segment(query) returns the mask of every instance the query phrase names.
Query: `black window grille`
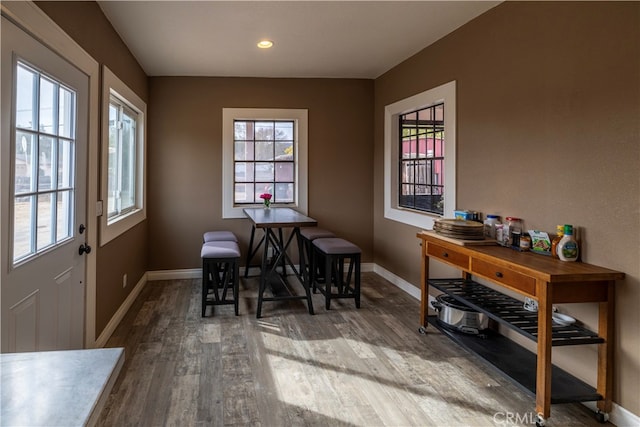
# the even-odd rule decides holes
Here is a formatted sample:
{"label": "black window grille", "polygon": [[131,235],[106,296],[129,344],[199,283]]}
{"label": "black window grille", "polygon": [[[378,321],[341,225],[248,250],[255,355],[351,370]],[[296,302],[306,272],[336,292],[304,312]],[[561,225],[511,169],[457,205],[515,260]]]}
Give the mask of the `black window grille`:
{"label": "black window grille", "polygon": [[399,116],[399,195],[398,206],[442,215],[444,210],[444,193],[445,189],[444,174],[445,143],[444,122],[444,102],[435,105],[403,114]]}
{"label": "black window grille", "polygon": [[296,174],[295,151],[295,120],[234,120],[234,204],[249,204],[262,203],[261,195],[267,193],[272,195],[271,202],[280,204],[293,203],[295,199],[295,180]]}

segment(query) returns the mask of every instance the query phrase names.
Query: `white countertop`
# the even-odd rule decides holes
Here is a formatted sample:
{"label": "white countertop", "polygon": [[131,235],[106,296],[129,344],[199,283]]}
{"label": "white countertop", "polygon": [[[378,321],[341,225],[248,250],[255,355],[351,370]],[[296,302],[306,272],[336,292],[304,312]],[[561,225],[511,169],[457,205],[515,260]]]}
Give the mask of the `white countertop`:
{"label": "white countertop", "polygon": [[119,348],[0,354],[1,390],[0,413],[0,425],[5,426],[79,426],[95,424],[106,399],[124,362],[124,348]]}

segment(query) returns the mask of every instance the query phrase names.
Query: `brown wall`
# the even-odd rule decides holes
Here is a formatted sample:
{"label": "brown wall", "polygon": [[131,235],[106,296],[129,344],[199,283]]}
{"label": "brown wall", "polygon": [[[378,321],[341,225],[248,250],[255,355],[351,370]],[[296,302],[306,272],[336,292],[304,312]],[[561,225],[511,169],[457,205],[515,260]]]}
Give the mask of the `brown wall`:
{"label": "brown wall", "polygon": [[369,80],[155,77],[150,79],[150,107],[149,135],[151,142],[149,149],[149,270],[196,268],[200,266],[199,252],[203,231],[227,228],[238,235],[244,254],[248,244],[251,224],[245,219],[221,219],[221,199],[222,109],[226,107],[241,108],[308,108],[309,126],[309,210],[308,214],[318,220],[319,224],[356,243],[362,248],[364,262],[372,261],[372,206],[373,81]]}
{"label": "brown wall", "polygon": [[[45,1],[36,3],[48,15],[101,65],[105,65],[144,100],[148,101],[148,82],[146,74],[120,38],[95,2],[75,2]],[[102,247],[96,248],[97,264],[96,303],[96,328],[95,333],[97,338],[131,291],[147,270],[148,238],[147,222],[145,220],[126,233]],[[122,276],[128,274],[128,286],[122,289]]]}
{"label": "brown wall", "polygon": [[[383,130],[384,106],[449,81],[457,80],[457,207],[524,218],[527,228],[554,231],[556,224],[570,223],[579,227],[582,234],[582,260],[626,272],[627,279],[617,284],[616,341],[614,400],[635,414],[640,414],[640,319],[637,308],[640,301],[640,92],[640,3],[508,2],[494,8],[378,78],[375,83],[374,262],[418,286],[420,278],[420,257],[415,234],[418,230],[383,218]],[[554,361],[595,385],[595,346],[554,349]],[[593,327],[597,326],[596,306],[587,304],[560,307]]]}

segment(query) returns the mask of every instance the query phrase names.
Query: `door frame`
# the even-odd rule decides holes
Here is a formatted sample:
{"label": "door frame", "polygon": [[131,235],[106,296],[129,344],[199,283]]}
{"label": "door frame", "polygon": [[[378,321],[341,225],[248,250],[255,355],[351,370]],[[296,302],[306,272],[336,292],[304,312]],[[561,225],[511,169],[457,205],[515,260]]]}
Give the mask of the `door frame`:
{"label": "door frame", "polygon": [[[89,100],[87,170],[87,194],[86,198],[87,232],[86,240],[89,246],[96,248],[90,254],[86,254],[85,291],[85,305],[84,348],[94,348],[96,343],[95,333],[96,303],[96,260],[98,248],[97,233],[98,169],[99,147],[99,113],[100,73],[99,63],[67,34],[47,15],[31,1],[22,1],[18,2],[0,2],[0,13],[26,32],[75,66],[87,75],[89,79]],[[5,277],[9,261],[7,246],[9,236],[5,236],[0,229],[0,243],[2,247],[2,266],[3,270],[0,275]]]}

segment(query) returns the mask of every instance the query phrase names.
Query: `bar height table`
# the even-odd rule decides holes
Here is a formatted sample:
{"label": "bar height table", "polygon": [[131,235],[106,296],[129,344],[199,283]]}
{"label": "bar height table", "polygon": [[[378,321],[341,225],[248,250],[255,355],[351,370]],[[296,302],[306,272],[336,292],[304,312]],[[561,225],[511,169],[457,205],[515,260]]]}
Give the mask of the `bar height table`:
{"label": "bar height table", "polygon": [[[252,228],[246,266],[247,271],[253,257],[262,243],[264,245],[262,260],[257,310],[256,317],[261,318],[262,301],[297,300],[295,299],[307,300],[308,309],[310,314],[314,314],[313,309],[309,280],[306,276],[305,269],[297,270],[287,252],[293,240],[297,239],[298,249],[302,248],[302,241],[299,231],[300,227],[310,227],[317,226],[317,221],[290,208],[246,208],[242,210],[252,222]],[[291,267],[296,277],[304,287],[305,295],[294,295],[288,286],[286,271],[287,266]],[[269,282],[275,282],[280,284],[289,291],[287,295],[278,295],[275,291],[272,297],[264,298],[264,293]],[[264,229],[264,236],[254,249],[253,245],[256,228]],[[286,241],[282,232],[283,228],[291,228],[292,232]],[[269,247],[273,247],[274,259],[269,263],[268,257],[269,253]],[[282,266],[282,275],[277,272],[277,266]]]}

